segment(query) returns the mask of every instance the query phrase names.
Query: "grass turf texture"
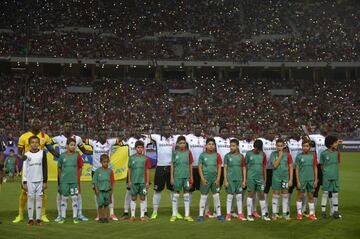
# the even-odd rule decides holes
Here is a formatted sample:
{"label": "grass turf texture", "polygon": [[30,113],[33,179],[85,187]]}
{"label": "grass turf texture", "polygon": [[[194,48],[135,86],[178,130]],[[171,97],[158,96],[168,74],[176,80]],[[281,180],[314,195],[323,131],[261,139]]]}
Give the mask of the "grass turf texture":
{"label": "grass turf texture", "polygon": [[[27,218],[21,223],[15,224],[11,222],[17,214],[19,190],[19,182],[3,184],[0,194],[0,232],[0,238],[59,238],[94,238],[94,236],[101,238],[190,238],[234,238],[240,236],[244,238],[303,238],[357,238],[360,234],[360,188],[358,184],[360,180],[360,153],[343,153],[340,171],[340,211],[343,217],[341,220],[321,219],[320,206],[320,197],[317,209],[318,221],[311,221],[305,217],[302,221],[295,221],[296,213],[295,196],[292,197],[292,221],[287,222],[283,219],[269,222],[258,220],[254,222],[242,222],[234,219],[230,222],[220,222],[213,219],[205,219],[204,223],[179,221],[170,223],[171,207],[168,191],[163,191],[159,211],[159,216],[157,220],[146,222],[111,222],[107,224],[100,224],[94,221],[95,214],[93,193],[89,182],[82,182],[82,191],[84,214],[89,218],[89,222],[83,222],[74,226],[71,219],[71,203],[69,204],[67,216],[70,216],[65,224],[61,225],[53,222],[57,214],[55,201],[57,184],[50,181],[47,191],[48,196],[47,215],[52,222],[44,224],[40,227],[34,226],[30,228],[26,227]],[[123,211],[125,181],[117,181],[115,185],[115,212],[120,217]],[[199,192],[195,192],[191,208],[191,214],[195,220],[198,215]],[[226,199],[226,194],[223,188],[221,192],[222,212],[225,215]],[[151,188],[148,199],[148,209],[150,216],[152,211],[152,199],[153,191]],[[184,215],[183,200],[181,196],[178,210]],[[139,204],[137,204],[137,217],[139,214]],[[152,170],[152,177],[155,170]]]}

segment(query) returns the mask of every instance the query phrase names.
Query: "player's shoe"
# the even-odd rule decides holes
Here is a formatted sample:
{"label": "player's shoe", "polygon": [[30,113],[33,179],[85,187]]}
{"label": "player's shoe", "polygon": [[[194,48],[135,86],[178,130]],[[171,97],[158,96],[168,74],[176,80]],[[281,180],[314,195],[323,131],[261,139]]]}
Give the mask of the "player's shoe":
{"label": "player's shoe", "polygon": [[185,216],[187,217],[184,217],[184,220],[189,222],[193,222],[195,220],[191,217],[189,216]]}
{"label": "player's shoe", "polygon": [[58,224],[64,224],[65,223],[65,219],[64,218],[60,218],[60,221],[59,219]]}
{"label": "player's shoe", "polygon": [[36,225],[39,226],[43,225],[42,224],[42,220],[38,219],[36,221]]}
{"label": "player's shoe", "polygon": [[98,222],[102,224],[103,223],[105,222],[103,218],[99,218]]}
{"label": "player's shoe", "polygon": [[183,217],[178,211],[176,214],[176,218],[180,220],[184,219],[183,218]]}
{"label": "player's shoe", "polygon": [[151,220],[157,219],[158,215],[157,212],[153,212],[151,216]]}
{"label": "player's shoe", "polygon": [[33,226],[34,225],[34,221],[33,220],[29,220],[27,224],[27,226]]}
{"label": "player's shoe", "polygon": [[269,216],[265,214],[265,215],[261,217],[262,220],[267,221],[271,221],[270,217]]}
{"label": "player's shoe", "polygon": [[58,215],[56,219],[55,217],[55,220],[53,221],[58,222],[61,220],[61,215]]}
{"label": "player's shoe", "polygon": [[136,218],[134,217],[130,217],[129,221],[132,222],[136,221]]}
{"label": "player's shoe", "polygon": [[249,215],[247,217],[247,221],[251,222],[255,221],[254,220],[253,216]]}
{"label": "player's shoe", "polygon": [[120,217],[120,221],[128,220],[129,218],[129,214],[128,213],[125,213]]}
{"label": "player's shoe", "polygon": [[278,214],[273,213],[272,216],[272,220],[278,220],[276,219],[280,218]]}
{"label": "player's shoe", "polygon": [[322,217],[321,215],[322,219],[326,219],[327,217],[326,212],[322,212]]}
{"label": "player's shoe", "polygon": [[95,221],[100,221],[100,218],[98,214],[95,219]]}
{"label": "player's shoe", "polygon": [[204,217],[203,216],[199,216],[197,219],[198,222],[203,222],[204,221]]}
{"label": "player's shoe", "polygon": [[302,220],[303,216],[302,214],[297,214],[297,220]]}
{"label": "player's shoe", "polygon": [[218,221],[224,221],[225,220],[223,216],[221,215],[220,215],[216,217]]}
{"label": "player's shoe", "polygon": [[45,223],[49,223],[50,221],[47,217],[46,215],[42,215],[41,217],[41,221]]}
{"label": "player's shoe", "polygon": [[82,214],[81,213],[78,217],[78,220],[83,221],[88,221],[88,218],[86,217]]}
{"label": "player's shoe", "polygon": [[309,217],[310,220],[317,220],[317,219],[315,215],[316,214],[310,214]]}
{"label": "player's shoe", "polygon": [[170,222],[174,222],[178,219],[177,218],[176,216],[172,216],[170,219]]}
{"label": "player's shoe", "polygon": [[233,218],[237,218],[238,214],[237,214],[233,211],[232,213],[231,211],[231,215]]}
{"label": "player's shoe", "polygon": [[341,216],[338,211],[335,211],[333,215],[333,218],[336,219],[341,219]]}
{"label": "player's shoe", "polygon": [[81,221],[77,218],[73,218],[73,223],[75,224],[79,224],[80,222]]}
{"label": "player's shoe", "polygon": [[15,223],[18,223],[23,221],[23,215],[20,215],[16,216],[16,218],[11,222]]}
{"label": "player's shoe", "polygon": [[291,221],[292,220],[290,216],[291,215],[284,215],[284,219],[287,221]]}
{"label": "player's shoe", "polygon": [[246,221],[246,219],[244,215],[242,214],[244,213],[241,213],[237,215],[237,219],[241,220],[242,221]]}
{"label": "player's shoe", "polygon": [[253,217],[257,219],[262,217],[256,212],[258,211],[253,211],[252,214]]}
{"label": "player's shoe", "polygon": [[118,221],[119,220],[115,214],[111,214],[113,215],[110,215],[110,219],[114,221]]}
{"label": "player's shoe", "polygon": [[214,218],[215,217],[213,213],[211,211],[207,211],[206,213],[205,211],[205,217],[210,218]]}
{"label": "player's shoe", "polygon": [[306,211],[302,213],[302,216],[305,217],[309,217],[310,216],[308,212]]}
{"label": "player's shoe", "polygon": [[140,217],[140,221],[143,222],[147,222],[149,219],[150,218],[143,216],[145,217]]}
{"label": "player's shoe", "polygon": [[149,219],[150,219],[150,218],[147,212],[144,213],[144,218]]}
{"label": "player's shoe", "polygon": [[226,221],[231,221],[232,217],[232,214],[227,214],[225,218]]}

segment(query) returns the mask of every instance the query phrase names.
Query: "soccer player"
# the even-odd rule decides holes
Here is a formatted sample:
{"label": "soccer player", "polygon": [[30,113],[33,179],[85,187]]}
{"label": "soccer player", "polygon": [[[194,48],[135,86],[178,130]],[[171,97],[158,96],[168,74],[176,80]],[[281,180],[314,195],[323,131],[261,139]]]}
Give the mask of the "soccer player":
{"label": "soccer player", "polygon": [[[95,170],[101,167],[101,155],[106,154],[110,159],[111,149],[114,145],[120,145],[123,143],[122,142],[119,138],[115,138],[107,139],[108,137],[106,129],[101,129],[97,132],[99,132],[99,140],[95,140],[91,139],[86,140],[88,145],[92,146],[93,150],[92,154],[93,156],[93,160],[92,175],[93,177]],[[109,204],[110,215],[110,219],[116,221],[118,221],[118,219],[114,212],[114,199],[112,194],[112,199],[110,205]],[[99,211],[97,216],[95,220],[99,220]],[[95,194],[95,202],[97,202],[97,197]],[[97,208],[99,208],[97,204]]]}
{"label": "soccer player", "polygon": [[[143,148],[145,156],[146,154],[146,146],[151,143],[151,140],[147,137],[142,135],[142,130],[140,126],[136,126],[132,137],[131,137],[123,143],[128,146],[129,150],[129,156],[133,155],[137,153],[136,149],[136,145],[135,147],[137,141],[140,141],[144,143],[144,147]],[[129,210],[132,196],[131,195],[131,190],[129,186],[127,186],[126,191],[124,202],[124,213],[121,217],[120,220],[125,220],[129,219]],[[145,195],[145,207],[146,205],[144,217],[148,219],[147,210],[147,195]],[[128,179],[130,177],[127,177],[127,181]]]}
{"label": "soccer player", "polygon": [[36,225],[41,225],[41,219],[42,199],[43,193],[47,186],[47,158],[46,154],[43,150],[39,150],[40,140],[37,136],[34,135],[29,137],[28,143],[30,146],[30,150],[24,154],[27,158],[23,164],[23,168],[22,183],[24,191],[26,191],[28,196],[27,198],[28,214],[29,219],[28,226],[34,225],[34,201],[35,199],[36,215]]}
{"label": "soccer player", "polygon": [[327,148],[327,150],[323,151],[320,156],[320,163],[323,174],[322,184],[323,192],[321,204],[322,204],[322,217],[326,219],[326,203],[328,199],[328,196],[331,191],[332,195],[332,203],[334,211],[333,216],[334,219],[339,219],[340,217],[338,207],[338,203],[339,181],[339,172],[340,156],[340,152],[338,149],[339,140],[336,136],[330,135],[325,138],[325,145]]}
{"label": "soccer player", "polygon": [[235,194],[237,204],[238,214],[238,219],[244,221],[246,220],[243,214],[242,201],[242,189],[246,184],[246,176],[245,159],[243,155],[239,151],[239,141],[236,139],[232,139],[230,142],[230,152],[224,156],[224,185],[227,191],[227,205],[226,209],[227,211],[226,220],[231,222],[232,214],[231,216],[232,205],[233,199]]}
{"label": "soccer player", "polygon": [[254,221],[253,208],[253,195],[257,192],[259,196],[260,205],[261,209],[262,219],[269,222],[270,218],[268,216],[265,200],[264,193],[264,188],[267,180],[266,175],[266,156],[263,150],[263,144],[261,140],[257,139],[254,143],[254,149],[247,152],[245,157],[246,169],[246,175],[247,179],[246,179],[248,195],[247,202],[247,215],[248,213],[247,220],[250,221]]}
{"label": "soccer player", "polygon": [[200,190],[200,177],[198,169],[198,163],[200,155],[200,154],[204,152],[204,150],[206,143],[206,138],[202,136],[202,132],[201,125],[200,123],[195,123],[194,126],[194,130],[193,134],[189,134],[185,136],[186,138],[187,143],[191,152],[193,156],[193,184],[190,190],[190,203],[191,205],[192,197],[192,193],[197,190]]}
{"label": "soccer player", "polygon": [[66,143],[67,145],[67,151],[61,154],[58,163],[58,173],[60,182],[61,204],[61,218],[58,223],[62,224],[65,222],[67,206],[68,201],[68,197],[71,196],[72,201],[73,217],[73,224],[79,224],[78,215],[78,205],[79,183],[79,177],[83,164],[82,158],[80,154],[76,150],[77,141],[73,138],[68,138]]}
{"label": "soccer player", "polygon": [[[272,152],[276,150],[276,137],[275,133],[271,130],[269,132],[265,134],[265,138],[259,138],[263,143],[263,152],[265,153],[267,161],[266,164],[266,184],[264,190],[265,201],[267,210],[269,207],[269,193],[272,181],[273,171],[272,163],[271,160],[271,156]],[[258,217],[257,213],[255,212],[254,211],[253,216]]]}
{"label": "soccer player", "polygon": [[[83,140],[78,136],[72,133],[72,123],[70,122],[66,122],[65,121],[63,130],[64,132],[63,134],[56,136],[52,138],[53,142],[59,146],[59,153],[61,154],[67,151],[67,142],[70,137],[76,141],[76,145],[75,145],[82,153],[87,154],[92,154],[92,152],[87,150],[86,149],[83,143]],[[83,215],[82,210],[82,200],[80,186],[80,179],[79,177],[78,193],[77,197],[78,201],[78,219],[82,221],[88,221],[88,219]],[[57,219],[56,217],[55,222],[59,222],[61,219],[61,198],[60,187],[58,191],[56,199],[58,214]],[[58,185],[59,187],[60,185],[59,179],[58,181]],[[80,178],[81,174],[80,172],[79,176]]]}
{"label": "soccer player", "polygon": [[[171,136],[171,128],[168,126],[164,126],[162,129],[162,134],[151,134],[150,137],[153,142],[155,142],[157,150],[157,164],[155,172],[154,181],[154,185],[153,206],[153,211],[151,219],[156,219],[158,216],[158,209],[161,199],[161,194],[166,184],[167,189],[171,191],[170,194],[171,198],[170,199],[172,203],[173,195],[173,186],[171,185],[170,178],[171,177],[170,172],[173,147],[174,149],[176,142],[175,136]],[[177,214],[177,219],[183,219],[182,215]]]}
{"label": "soccer player", "polygon": [[108,154],[101,154],[100,159],[101,167],[96,169],[94,173],[92,181],[94,188],[95,193],[98,207],[99,219],[99,223],[109,223],[108,211],[108,207],[111,203],[113,190],[114,180],[114,175],[113,170],[108,167],[109,162],[109,158]]}
{"label": "soccer player", "polygon": [[[30,130],[20,136],[18,144],[18,157],[23,160],[27,158],[25,154],[26,152],[30,151],[31,147],[29,143],[29,138],[32,136],[37,136],[40,140],[39,146],[39,150],[43,150],[46,148],[52,154],[56,157],[59,157],[59,153],[55,151],[52,145],[53,143],[50,137],[45,133],[41,131],[41,121],[37,118],[35,118],[30,121]],[[18,216],[14,219],[13,223],[18,223],[23,221],[23,214],[25,206],[27,199],[27,195],[25,191],[26,190],[22,190],[20,194],[19,201],[19,211]],[[46,205],[47,197],[44,191],[42,198],[41,222],[50,222],[46,215]]]}
{"label": "soccer player", "polygon": [[4,167],[6,169],[8,176],[13,183],[14,179],[15,173],[16,171],[16,175],[19,175],[19,172],[17,162],[17,158],[14,154],[14,150],[10,148],[9,155],[5,160]]}
{"label": "soccer player", "polygon": [[282,195],[282,207],[283,215],[286,220],[291,220],[290,215],[288,211],[288,188],[292,186],[293,180],[293,161],[290,153],[284,151],[285,144],[283,139],[276,139],[276,148],[278,149],[271,154],[271,160],[273,168],[272,184],[271,186],[273,190],[272,210],[273,216],[273,220],[279,219],[278,213],[278,209],[280,194]]}
{"label": "soccer player", "polygon": [[147,221],[149,218],[145,217],[146,203],[147,203],[145,199],[147,193],[149,189],[149,176],[151,165],[150,159],[144,155],[144,146],[145,146],[143,141],[138,140],[135,144],[136,153],[130,156],[128,164],[128,187],[130,188],[131,198],[131,216],[130,221],[135,221],[136,202],[138,195],[140,199],[140,221]]}
{"label": "soccer player", "polygon": [[317,185],[317,164],[316,153],[310,152],[311,146],[311,141],[306,139],[302,141],[302,146],[303,152],[298,154],[295,160],[296,176],[297,188],[299,189],[298,194],[298,198],[296,203],[297,209],[297,220],[302,220],[303,206],[303,200],[304,194],[306,191],[308,195],[310,214],[309,216],[310,220],[316,220],[315,214],[315,210],[313,194]]}
{"label": "soccer player", "polygon": [[206,143],[206,151],[201,154],[199,160],[199,165],[198,167],[201,180],[201,184],[200,188],[201,196],[199,206],[199,214],[198,221],[203,223],[204,218],[204,214],[205,206],[209,192],[211,191],[213,195],[214,205],[216,212],[217,216],[217,220],[224,221],[222,214],[221,216],[220,195],[219,197],[220,188],[221,168],[222,162],[221,157],[216,151],[216,143],[214,138],[207,138]]}
{"label": "soccer player", "polygon": [[192,167],[193,159],[191,151],[186,148],[187,144],[185,136],[179,136],[177,139],[177,149],[175,149],[172,156],[171,167],[171,177],[170,181],[174,188],[174,191],[172,203],[172,216],[169,221],[173,222],[176,221],[178,212],[178,204],[180,193],[183,189],[184,195],[184,199],[185,215],[184,220],[190,222],[194,221],[190,216],[190,196],[189,191],[192,186],[193,180],[193,169]]}

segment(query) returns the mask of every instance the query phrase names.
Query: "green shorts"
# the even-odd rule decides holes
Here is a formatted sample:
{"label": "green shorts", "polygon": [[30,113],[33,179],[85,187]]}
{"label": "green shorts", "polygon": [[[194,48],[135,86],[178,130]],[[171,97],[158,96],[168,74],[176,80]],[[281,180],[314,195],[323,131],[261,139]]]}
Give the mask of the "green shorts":
{"label": "green shorts", "polygon": [[240,194],[242,191],[242,181],[228,181],[228,185],[229,184],[227,188],[226,187],[226,192],[229,194]]}
{"label": "green shorts", "polygon": [[174,181],[174,191],[179,192],[183,190],[188,191],[190,190],[190,184],[189,179],[185,178],[175,178]]}
{"label": "green shorts", "polygon": [[220,187],[216,187],[216,178],[207,178],[205,177],[206,182],[207,180],[207,185],[205,186],[201,184],[200,185],[200,190],[201,194],[209,194],[210,190],[213,194],[221,192],[220,191]]}
{"label": "green shorts", "polygon": [[300,182],[300,190],[302,193],[306,192],[313,193],[315,191],[314,184],[314,180],[310,180],[308,181]]}
{"label": "green shorts", "polygon": [[253,179],[248,179],[247,182],[247,191],[250,192],[255,192],[255,191],[259,192],[263,192],[265,187],[263,180]]}
{"label": "green shorts", "polygon": [[339,180],[337,179],[328,179],[324,177],[323,180],[322,184],[323,190],[323,191],[334,192],[339,192]]}
{"label": "green shorts", "polygon": [[78,183],[61,183],[60,181],[60,193],[64,196],[66,197],[71,196],[77,195],[79,193],[78,190]]}
{"label": "green shorts", "polygon": [[16,168],[12,167],[7,166],[6,168],[8,176],[10,176],[10,177],[14,175],[15,169]]}
{"label": "green shorts", "polygon": [[146,185],[143,183],[132,183],[130,188],[130,192],[131,196],[135,196],[139,195],[144,196],[147,194]]}
{"label": "green shorts", "polygon": [[111,200],[111,195],[110,191],[99,191],[99,196],[98,194],[96,198],[97,200],[98,207],[108,206],[110,204]]}
{"label": "green shorts", "polygon": [[288,180],[278,178],[273,176],[272,179],[272,186],[271,184],[272,190],[288,190]]}

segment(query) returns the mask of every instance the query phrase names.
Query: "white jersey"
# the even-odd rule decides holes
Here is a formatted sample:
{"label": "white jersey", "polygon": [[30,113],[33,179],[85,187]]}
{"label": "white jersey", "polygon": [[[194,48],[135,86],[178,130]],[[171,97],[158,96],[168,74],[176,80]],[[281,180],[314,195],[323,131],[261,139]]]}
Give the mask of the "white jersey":
{"label": "white jersey", "polygon": [[192,153],[193,159],[193,167],[197,167],[198,165],[199,157],[202,152],[204,152],[204,150],[206,143],[206,138],[205,138],[201,136],[196,136],[193,134],[189,134],[185,136],[186,138],[186,140]]}
{"label": "white jersey", "polygon": [[30,151],[26,152],[25,155],[27,158],[23,163],[23,168],[22,181],[25,182],[30,182],[30,183],[47,181],[47,177],[45,174],[47,175],[47,171],[43,171],[43,168],[46,164],[46,155],[44,151],[43,150],[39,150],[39,151],[34,153]]}
{"label": "white jersey", "polygon": [[245,156],[247,152],[253,150],[253,146],[254,142],[253,140],[249,142],[245,140],[241,140],[240,142],[239,140],[239,150],[241,154]]}
{"label": "white jersey", "polygon": [[263,138],[259,138],[263,143],[263,152],[265,153],[267,162],[266,165],[266,169],[272,169],[271,157],[271,153],[274,151],[276,151],[276,140],[273,140],[271,141],[267,139]]}
{"label": "white jersey", "polygon": [[224,139],[221,137],[214,137],[216,143],[217,151],[221,157],[222,161],[222,166],[224,166],[224,158],[226,154],[230,152],[230,140],[234,138],[228,138]]}
{"label": "white jersey", "polygon": [[136,154],[135,142],[136,143],[138,141],[142,141],[144,144],[144,154],[146,154],[146,146],[151,143],[151,141],[148,137],[144,136],[138,139],[134,137],[130,137],[127,141],[124,142],[125,145],[128,145],[129,151],[129,156]]}
{"label": "white jersey", "polygon": [[289,151],[293,160],[293,163],[295,163],[296,156],[300,153],[302,153],[303,152],[302,147],[302,139],[298,140],[300,141],[294,139],[290,139],[288,143],[288,145]]}
{"label": "white jersey", "polygon": [[115,138],[111,138],[113,139],[107,139],[105,143],[103,144],[96,140],[89,139],[88,142],[89,145],[92,146],[93,150],[93,156],[92,154],[93,160],[93,164],[92,171],[94,171],[99,168],[101,167],[100,158],[102,154],[106,154],[110,157],[111,152],[111,148],[116,144],[118,143],[117,139]]}
{"label": "white jersey", "polygon": [[[67,141],[67,137],[63,135],[59,135],[52,138],[52,139],[54,143],[59,145],[59,152],[60,154],[66,152],[67,150],[66,145]],[[83,141],[82,141],[81,137],[74,135],[72,135],[71,138],[73,138],[76,142],[76,146],[79,147],[83,145]]]}
{"label": "white jersey", "polygon": [[316,135],[309,135],[310,140],[315,142],[315,151],[317,155],[317,160],[319,164],[319,162],[321,153],[325,150],[327,149],[325,145],[325,137],[319,134],[314,134]]}
{"label": "white jersey", "polygon": [[167,138],[158,134],[151,134],[151,139],[156,142],[157,154],[157,166],[170,166],[171,164],[172,155],[173,149],[174,149],[176,144],[176,140],[174,136],[169,136],[171,137]]}

